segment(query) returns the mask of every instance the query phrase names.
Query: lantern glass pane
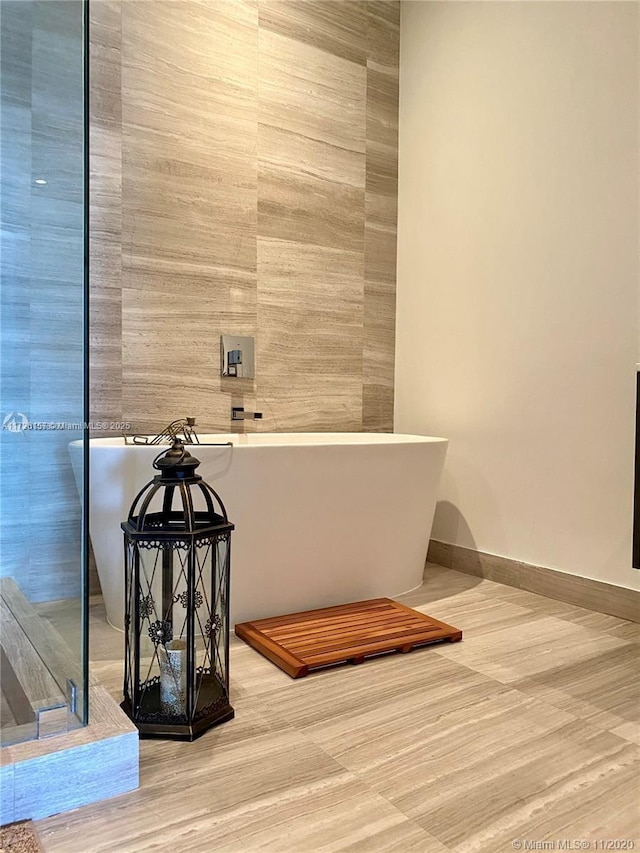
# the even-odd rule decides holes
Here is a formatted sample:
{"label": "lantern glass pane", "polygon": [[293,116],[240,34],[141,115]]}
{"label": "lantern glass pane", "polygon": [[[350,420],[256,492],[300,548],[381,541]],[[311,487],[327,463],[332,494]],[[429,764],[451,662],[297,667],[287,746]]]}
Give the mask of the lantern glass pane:
{"label": "lantern glass pane", "polygon": [[177,534],[166,539],[152,535],[133,541],[125,535],[126,590],[125,708],[144,734],[156,735],[169,734],[171,725],[191,731],[218,718],[229,719],[233,714],[228,695],[228,636],[229,530],[218,533],[213,529],[202,537]]}

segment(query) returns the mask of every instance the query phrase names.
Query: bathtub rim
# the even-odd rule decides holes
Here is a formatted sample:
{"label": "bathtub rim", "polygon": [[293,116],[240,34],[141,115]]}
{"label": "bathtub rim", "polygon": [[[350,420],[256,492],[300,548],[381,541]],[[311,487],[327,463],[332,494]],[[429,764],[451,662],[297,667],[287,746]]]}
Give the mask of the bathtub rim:
{"label": "bathtub rim", "polygon": [[[416,444],[425,444],[448,443],[449,439],[444,437],[409,433],[323,432],[252,432],[250,433],[203,433],[198,436],[200,442],[189,446],[196,447],[224,447],[226,442],[231,442],[232,446],[252,449],[269,447],[274,448],[351,447],[369,447],[412,446]],[[168,441],[153,445],[125,443],[123,436],[91,437],[88,444],[94,448],[143,448],[168,446]],[[70,446],[79,446],[83,441],[75,440],[70,442]],[[154,435],[150,434],[145,437],[152,439]]]}

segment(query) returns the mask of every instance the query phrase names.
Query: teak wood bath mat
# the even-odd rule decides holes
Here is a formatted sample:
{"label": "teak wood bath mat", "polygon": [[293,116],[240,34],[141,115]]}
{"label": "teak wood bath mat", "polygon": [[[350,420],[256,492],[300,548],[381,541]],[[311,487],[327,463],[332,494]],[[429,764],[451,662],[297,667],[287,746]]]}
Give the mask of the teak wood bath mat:
{"label": "teak wood bath mat", "polygon": [[362,663],[367,657],[393,651],[409,652],[415,647],[442,641],[456,642],[462,639],[462,631],[386,597],[236,624],[235,634],[262,654],[293,678],[306,676],[311,670],[342,662]]}

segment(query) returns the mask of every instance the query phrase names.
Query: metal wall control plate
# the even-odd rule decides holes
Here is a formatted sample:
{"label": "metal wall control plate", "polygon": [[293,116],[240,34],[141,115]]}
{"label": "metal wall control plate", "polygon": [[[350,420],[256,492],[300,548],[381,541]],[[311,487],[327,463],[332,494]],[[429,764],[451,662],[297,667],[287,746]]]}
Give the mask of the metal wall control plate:
{"label": "metal wall control plate", "polygon": [[221,373],[223,377],[246,378],[255,378],[255,341],[253,337],[221,335]]}

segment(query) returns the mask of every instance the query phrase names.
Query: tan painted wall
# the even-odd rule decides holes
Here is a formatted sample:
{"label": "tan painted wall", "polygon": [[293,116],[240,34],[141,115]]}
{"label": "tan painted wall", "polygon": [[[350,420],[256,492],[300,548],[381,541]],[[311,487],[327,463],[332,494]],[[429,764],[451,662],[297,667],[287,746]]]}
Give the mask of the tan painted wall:
{"label": "tan painted wall", "polygon": [[[264,411],[264,421],[244,425],[247,430],[391,430],[393,423],[399,6],[398,2],[281,2],[229,0],[118,3],[103,1],[92,4],[92,413],[96,421],[129,421],[135,431],[155,430],[177,417],[195,415],[201,427],[228,432],[231,404]],[[219,334],[255,335],[257,342],[257,380],[220,380]]]}
{"label": "tan painted wall", "polygon": [[472,3],[407,2],[402,11],[396,402],[396,429],[448,436],[450,445],[433,538],[627,587],[637,586],[640,575],[631,569],[631,539],[635,370],[638,334],[638,11],[637,3]]}

